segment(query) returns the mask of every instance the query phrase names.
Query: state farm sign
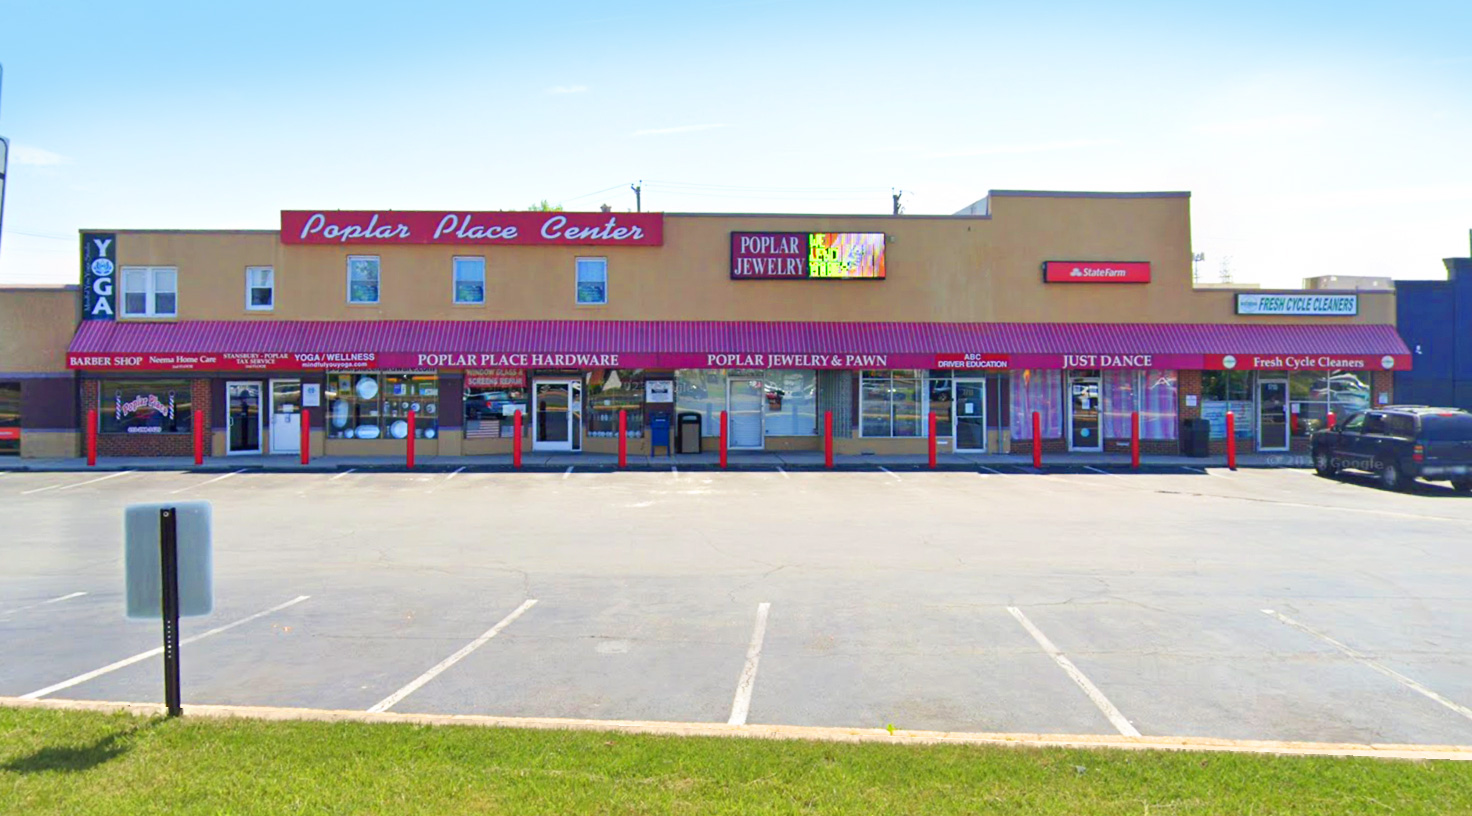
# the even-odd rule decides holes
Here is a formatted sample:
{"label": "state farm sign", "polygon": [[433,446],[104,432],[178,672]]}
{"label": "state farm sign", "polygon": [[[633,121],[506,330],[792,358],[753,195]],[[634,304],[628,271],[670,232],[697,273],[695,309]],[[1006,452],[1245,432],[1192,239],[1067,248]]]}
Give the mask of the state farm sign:
{"label": "state farm sign", "polygon": [[401,211],[281,211],[281,241],[285,244],[331,245],[468,244],[541,245],[601,245],[662,246],[662,213],[493,212]]}
{"label": "state farm sign", "polygon": [[1148,283],[1151,279],[1150,262],[1070,261],[1049,261],[1044,264],[1044,281],[1050,283]]}

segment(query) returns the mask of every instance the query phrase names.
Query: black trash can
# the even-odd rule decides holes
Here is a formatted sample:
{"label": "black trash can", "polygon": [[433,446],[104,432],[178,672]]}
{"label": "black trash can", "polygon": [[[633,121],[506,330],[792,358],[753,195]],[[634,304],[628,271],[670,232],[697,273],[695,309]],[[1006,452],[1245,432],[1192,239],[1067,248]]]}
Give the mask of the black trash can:
{"label": "black trash can", "polygon": [[1209,456],[1210,427],[1209,421],[1203,418],[1189,418],[1182,421],[1182,441],[1184,456],[1202,458]]}
{"label": "black trash can", "polygon": [[678,431],[676,437],[677,453],[702,453],[701,415],[697,413],[685,412],[678,415]]}

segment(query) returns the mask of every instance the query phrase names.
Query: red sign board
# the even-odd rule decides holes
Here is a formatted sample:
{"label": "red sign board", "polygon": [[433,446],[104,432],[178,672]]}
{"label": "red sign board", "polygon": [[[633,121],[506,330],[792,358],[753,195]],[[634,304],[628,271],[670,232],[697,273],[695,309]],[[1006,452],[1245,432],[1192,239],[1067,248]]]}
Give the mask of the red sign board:
{"label": "red sign board", "polygon": [[885,233],[764,233],[732,232],[731,238],[730,280],[764,279],[799,280],[880,280],[886,278]]}
{"label": "red sign board", "polygon": [[1010,355],[997,354],[968,353],[970,354],[942,354],[936,356],[934,368],[943,369],[966,370],[1003,370],[1011,367]]}
{"label": "red sign board", "polygon": [[442,211],[326,211],[282,211],[280,240],[284,244],[331,245],[487,244],[492,245],[595,245],[662,246],[663,217],[661,213],[599,213],[527,211],[458,212]]}
{"label": "red sign board", "polygon": [[1331,370],[1390,371],[1411,370],[1411,355],[1325,355],[1321,354],[1277,355],[1238,354],[1234,355],[1205,355],[1204,368],[1210,370],[1281,370],[1285,371],[1308,370],[1318,371]]}
{"label": "red sign board", "polygon": [[17,427],[8,427],[6,428],[0,428],[0,440],[12,441],[21,439],[21,429]]}
{"label": "red sign board", "polygon": [[1044,281],[1050,283],[1148,283],[1151,279],[1150,262],[1070,261],[1049,261],[1044,264]]}
{"label": "red sign board", "polygon": [[809,240],[806,233],[733,233],[731,235],[731,260],[730,279],[804,279],[808,277]]}

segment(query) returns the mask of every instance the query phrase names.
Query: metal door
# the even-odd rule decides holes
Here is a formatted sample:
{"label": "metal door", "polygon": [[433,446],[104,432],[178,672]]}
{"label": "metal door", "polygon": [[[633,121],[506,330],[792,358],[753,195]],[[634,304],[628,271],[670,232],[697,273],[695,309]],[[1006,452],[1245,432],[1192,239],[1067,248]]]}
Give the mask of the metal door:
{"label": "metal door", "polygon": [[986,447],[985,398],[985,381],[981,379],[959,379],[954,382],[953,417],[953,427],[954,451],[959,452],[984,452]]}
{"label": "metal door", "polygon": [[1101,397],[1101,378],[1097,376],[1069,377],[1069,432],[1070,450],[1081,451],[1102,451],[1102,438],[1100,433]]}
{"label": "metal door", "polygon": [[1289,446],[1289,417],[1288,384],[1286,379],[1268,379],[1259,377],[1257,391],[1258,439],[1257,450],[1262,451],[1287,450]]}
{"label": "metal door", "polygon": [[[227,382],[226,403],[227,441],[227,455],[246,454],[259,454],[261,450],[261,432],[262,428],[261,401],[262,384],[258,382],[232,382]],[[196,416],[194,421],[202,421],[203,417]]]}

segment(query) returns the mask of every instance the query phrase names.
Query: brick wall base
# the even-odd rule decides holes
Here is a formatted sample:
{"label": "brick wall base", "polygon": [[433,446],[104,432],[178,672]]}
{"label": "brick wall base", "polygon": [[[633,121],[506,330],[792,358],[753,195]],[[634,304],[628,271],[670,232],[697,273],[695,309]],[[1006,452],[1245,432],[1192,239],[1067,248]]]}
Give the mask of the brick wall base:
{"label": "brick wall base", "polygon": [[[99,456],[115,456],[120,457],[149,456],[193,457],[193,433],[169,434],[108,434],[98,433],[97,446]],[[193,406],[192,422],[208,422],[211,405],[211,392],[208,379],[190,379],[189,381]],[[86,422],[86,411],[95,407],[99,412],[99,423],[102,411],[107,407],[99,403],[100,382],[96,380],[87,380],[82,383],[83,426]],[[212,455],[207,434],[205,456]]]}

